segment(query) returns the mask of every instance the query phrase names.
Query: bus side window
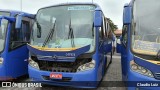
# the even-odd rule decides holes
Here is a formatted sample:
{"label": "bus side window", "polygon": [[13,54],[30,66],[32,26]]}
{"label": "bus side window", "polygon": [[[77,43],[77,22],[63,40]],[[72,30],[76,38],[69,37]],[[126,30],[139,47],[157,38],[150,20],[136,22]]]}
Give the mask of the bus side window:
{"label": "bus side window", "polygon": [[108,37],[109,26],[107,20],[106,21],[106,25],[105,26],[106,30],[105,33],[107,39]]}
{"label": "bus side window", "polygon": [[101,41],[103,36],[102,29],[102,27],[99,27],[99,41]]}
{"label": "bus side window", "polygon": [[107,28],[108,26],[107,35],[109,44],[111,41],[112,43],[113,38],[113,34],[111,28],[110,29],[110,25],[111,24],[107,23]]}
{"label": "bus side window", "polygon": [[108,37],[111,42],[113,38],[113,36],[112,31],[110,30],[109,29]]}
{"label": "bus side window", "polygon": [[104,38],[107,38],[107,34],[106,25],[106,21],[104,17],[103,19],[103,32]]}
{"label": "bus side window", "polygon": [[103,23],[105,22],[102,22],[102,24],[100,28],[99,29],[99,41],[102,41],[104,37],[104,30]]}
{"label": "bus side window", "polygon": [[22,28],[20,29],[15,29],[15,24],[12,24],[12,26],[10,38],[10,45],[9,50],[12,50],[20,47],[24,45],[28,42],[29,42],[30,38],[30,34],[29,27],[30,26],[28,21],[22,21]]}
{"label": "bus side window", "polygon": [[23,25],[22,29],[24,37],[23,35],[23,41],[25,42],[29,42],[30,40],[30,33],[31,33],[30,29],[29,25],[30,26],[28,21],[24,21],[23,24]]}
{"label": "bus side window", "polygon": [[125,25],[123,26],[122,35],[122,42],[124,46],[127,46],[127,26]]}

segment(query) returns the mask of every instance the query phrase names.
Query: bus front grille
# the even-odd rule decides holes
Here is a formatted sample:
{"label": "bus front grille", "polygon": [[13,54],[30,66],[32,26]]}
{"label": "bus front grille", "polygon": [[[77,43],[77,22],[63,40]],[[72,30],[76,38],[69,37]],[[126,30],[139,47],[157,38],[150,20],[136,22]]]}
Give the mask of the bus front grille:
{"label": "bus front grille", "polygon": [[37,62],[39,66],[40,70],[54,72],[64,72],[75,73],[80,65],[87,63],[91,61],[91,59],[78,59],[74,62],[60,62],[50,61],[38,60]]}

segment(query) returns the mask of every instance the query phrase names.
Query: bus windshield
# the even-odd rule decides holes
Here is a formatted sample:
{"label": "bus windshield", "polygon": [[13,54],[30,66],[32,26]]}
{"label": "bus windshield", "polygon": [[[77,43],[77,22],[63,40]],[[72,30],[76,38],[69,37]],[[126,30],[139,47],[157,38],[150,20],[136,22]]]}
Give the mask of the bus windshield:
{"label": "bus windshield", "polygon": [[[9,21],[4,19],[1,21],[0,32],[0,52],[3,51],[5,44],[4,46],[5,41],[6,33],[8,22]],[[10,14],[6,12],[0,12],[0,16],[9,16]]]}
{"label": "bus windshield", "polygon": [[133,12],[132,29],[132,50],[136,53],[148,55],[157,55],[157,54],[160,49],[160,22],[159,18],[160,14],[160,0],[135,0],[133,8]]}
{"label": "bus windshield", "polygon": [[34,46],[41,48],[39,47],[44,47],[47,49],[53,49],[57,48],[62,49],[69,49],[73,50],[73,48],[79,48],[89,45],[91,46],[89,52],[91,52],[94,50],[95,38],[93,24],[94,12],[95,6],[91,5],[68,5],[66,6],[61,6],[49,7],[41,9],[39,11],[36,17],[36,20],[33,26],[31,41],[31,45]]}

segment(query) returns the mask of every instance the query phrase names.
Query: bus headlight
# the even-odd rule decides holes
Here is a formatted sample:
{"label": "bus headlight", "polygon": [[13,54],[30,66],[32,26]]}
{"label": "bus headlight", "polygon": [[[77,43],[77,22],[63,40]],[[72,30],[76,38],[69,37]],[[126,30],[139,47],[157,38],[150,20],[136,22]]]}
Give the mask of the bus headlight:
{"label": "bus headlight", "polygon": [[34,68],[39,69],[39,67],[38,63],[33,60],[30,58],[29,59],[29,65],[33,67]]}
{"label": "bus headlight", "polygon": [[95,67],[95,60],[92,60],[91,62],[84,64],[78,67],[77,72],[82,71],[84,71],[92,69]]}
{"label": "bus headlight", "polygon": [[149,77],[154,77],[151,71],[141,66],[140,66],[137,64],[132,60],[130,63],[131,70],[133,71],[141,74]]}
{"label": "bus headlight", "polygon": [[4,60],[1,56],[0,59],[0,64],[2,64]]}

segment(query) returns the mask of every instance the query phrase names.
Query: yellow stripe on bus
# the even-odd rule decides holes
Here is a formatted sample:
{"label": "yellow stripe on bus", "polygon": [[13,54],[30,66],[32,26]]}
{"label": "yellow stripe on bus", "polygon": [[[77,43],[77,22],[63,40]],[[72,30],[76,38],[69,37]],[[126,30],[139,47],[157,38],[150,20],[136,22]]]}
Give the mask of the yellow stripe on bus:
{"label": "yellow stripe on bus", "polygon": [[70,51],[78,49],[79,48],[73,47],[75,48],[53,48],[43,47],[35,46],[28,44],[30,46],[36,49],[43,51]]}
{"label": "yellow stripe on bus", "polygon": [[136,56],[134,57],[136,57],[146,61],[157,65],[160,65],[160,61],[150,60],[144,59],[140,57]]}
{"label": "yellow stripe on bus", "polygon": [[150,60],[145,60],[147,61],[154,64],[159,65],[160,65],[160,61]]}
{"label": "yellow stripe on bus", "polygon": [[157,53],[158,52],[153,52],[144,50],[134,49],[133,50],[134,52],[139,53],[148,54],[152,55],[156,55]]}

